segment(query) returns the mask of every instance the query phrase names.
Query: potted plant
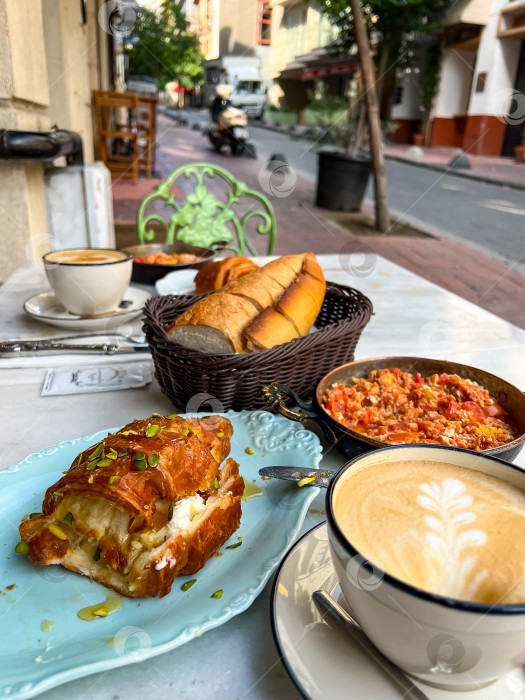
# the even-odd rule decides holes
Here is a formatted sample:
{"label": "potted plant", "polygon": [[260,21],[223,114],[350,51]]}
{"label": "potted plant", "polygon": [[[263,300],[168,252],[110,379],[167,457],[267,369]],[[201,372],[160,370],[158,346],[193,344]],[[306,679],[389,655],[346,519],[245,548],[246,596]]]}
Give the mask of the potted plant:
{"label": "potted plant", "polygon": [[521,144],[516,146],[514,150],[515,156],[515,160],[520,163],[525,162],[525,128],[521,133]]}
{"label": "potted plant", "polygon": [[372,171],[372,164],[369,154],[363,151],[364,141],[366,130],[364,109],[359,106],[356,97],[358,92],[356,83],[349,89],[349,105],[346,118],[334,121],[334,112],[341,114],[341,108],[346,109],[345,101],[340,98],[324,98],[322,85],[318,86],[318,95],[308,106],[309,111],[315,114],[317,126],[323,128],[315,143],[313,148],[318,149],[318,163],[316,205],[323,208],[341,211],[358,211],[361,207]]}
{"label": "potted plant", "polygon": [[413,134],[412,138],[413,144],[414,146],[423,147],[424,143],[424,134],[420,133],[421,132],[417,132]]}

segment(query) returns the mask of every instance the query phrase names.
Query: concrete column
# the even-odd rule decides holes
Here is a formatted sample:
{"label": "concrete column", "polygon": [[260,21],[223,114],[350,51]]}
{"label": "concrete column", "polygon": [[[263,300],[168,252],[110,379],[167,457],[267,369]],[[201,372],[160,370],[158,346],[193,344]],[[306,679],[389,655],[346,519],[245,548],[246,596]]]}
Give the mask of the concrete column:
{"label": "concrete column", "polygon": [[[49,97],[47,74],[44,57],[44,42],[41,4],[32,0],[0,0],[0,128],[41,131],[50,129],[50,122],[47,112]],[[43,168],[41,164],[10,161],[0,161],[0,210],[2,214],[2,234],[0,238],[0,281],[4,281],[17,267],[37,257],[47,238],[47,222],[43,178]]]}
{"label": "concrete column", "polygon": [[88,31],[88,27],[82,23],[82,19],[80,3],[67,0],[42,0],[43,19],[46,59],[49,81],[49,116],[52,122],[60,127],[80,133],[84,144],[84,155],[86,164],[93,163],[93,135],[90,76],[89,67],[90,52],[96,47],[97,39]]}

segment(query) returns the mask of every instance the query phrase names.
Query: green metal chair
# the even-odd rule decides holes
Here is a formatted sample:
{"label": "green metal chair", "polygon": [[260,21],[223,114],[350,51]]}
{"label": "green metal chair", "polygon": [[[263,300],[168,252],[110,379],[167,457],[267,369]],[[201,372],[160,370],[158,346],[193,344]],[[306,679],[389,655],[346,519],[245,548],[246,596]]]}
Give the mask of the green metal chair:
{"label": "green metal chair", "polygon": [[[165,230],[166,234],[165,243],[169,244],[179,240],[197,246],[212,247],[222,242],[228,243],[225,249],[232,250],[238,255],[245,255],[247,249],[252,255],[258,255],[246,235],[246,224],[255,216],[263,220],[255,226],[255,233],[268,236],[267,255],[273,254],[276,224],[274,211],[268,199],[260,193],[247,187],[244,183],[238,181],[226,170],[210,163],[189,163],[174,170],[165,182],[158,186],[155,192],[144,199],[140,205],[137,216],[137,227],[138,237],[141,244],[153,241],[155,237],[155,231],[151,224],[158,221]],[[179,205],[170,190],[178,177],[195,178],[195,190]],[[221,201],[213,194],[207,191],[204,181],[205,177],[222,179],[228,185],[226,201]],[[148,204],[156,200],[164,201],[165,206],[174,210],[167,220],[158,213],[145,214]],[[250,197],[255,202],[254,207],[249,209],[240,219],[232,208],[244,197]]]}

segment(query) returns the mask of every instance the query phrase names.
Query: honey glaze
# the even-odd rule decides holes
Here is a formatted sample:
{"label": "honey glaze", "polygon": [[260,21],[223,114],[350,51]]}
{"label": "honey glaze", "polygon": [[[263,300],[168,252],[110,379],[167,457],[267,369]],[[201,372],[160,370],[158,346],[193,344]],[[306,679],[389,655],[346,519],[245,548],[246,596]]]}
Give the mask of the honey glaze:
{"label": "honey glaze", "polygon": [[247,479],[243,478],[245,488],[241,500],[244,502],[261,496],[263,492],[261,488],[255,484],[246,480]]}
{"label": "honey glaze", "polygon": [[115,612],[121,608],[123,604],[123,597],[114,592],[109,594],[105,601],[94,605],[83,608],[76,614],[79,618],[85,621],[92,621],[109,615]]}

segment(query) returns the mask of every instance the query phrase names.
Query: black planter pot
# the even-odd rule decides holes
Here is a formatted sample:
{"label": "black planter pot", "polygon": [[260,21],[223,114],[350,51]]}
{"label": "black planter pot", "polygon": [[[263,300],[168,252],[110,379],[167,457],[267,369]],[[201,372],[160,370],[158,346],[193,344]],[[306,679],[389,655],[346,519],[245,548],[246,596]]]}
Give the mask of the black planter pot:
{"label": "black planter pot", "polygon": [[358,158],[353,158],[340,153],[324,151],[319,151],[318,156],[318,168],[316,205],[322,208],[343,211],[356,211],[360,210],[365,193],[372,170],[372,165],[370,159]]}

